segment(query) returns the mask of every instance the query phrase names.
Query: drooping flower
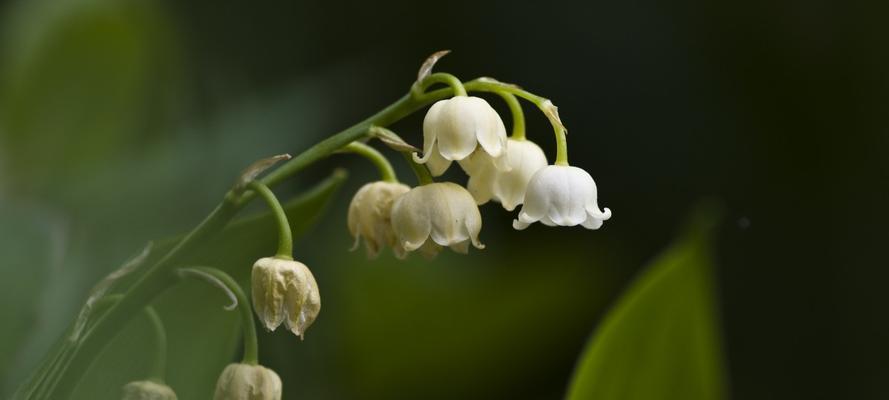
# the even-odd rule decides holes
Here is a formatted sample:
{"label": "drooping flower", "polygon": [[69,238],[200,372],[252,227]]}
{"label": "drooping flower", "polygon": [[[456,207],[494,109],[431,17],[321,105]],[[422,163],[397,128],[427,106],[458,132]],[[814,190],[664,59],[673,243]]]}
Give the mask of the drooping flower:
{"label": "drooping flower", "polygon": [[425,184],[412,189],[395,200],[392,209],[392,227],[397,239],[407,252],[418,250],[428,255],[433,255],[439,251],[441,246],[448,246],[459,253],[468,253],[469,243],[481,250],[485,247],[478,239],[482,224],[480,212],[471,194],[461,186],[449,182]]}
{"label": "drooping flower", "polygon": [[479,206],[491,200],[499,201],[506,210],[513,211],[517,205],[522,204],[528,182],[535,173],[548,165],[544,152],[534,143],[528,140],[509,138],[507,148],[507,160],[508,170],[498,168],[493,159],[485,153],[477,151],[459,163],[470,176],[467,187]]}
{"label": "drooping flower", "polygon": [[173,390],[168,386],[154,381],[145,380],[143,381],[136,381],[130,382],[123,386],[122,393],[122,400],[177,400],[177,396]]}
{"label": "drooping flower", "polygon": [[549,226],[570,226],[581,225],[589,229],[597,229],[601,227],[604,220],[608,220],[612,214],[611,210],[606,208],[601,212],[597,200],[597,187],[592,177],[584,170],[573,166],[551,165],[538,171],[531,179],[525,192],[524,203],[518,217],[512,224],[515,229],[521,230],[538,221]]}
{"label": "drooping flower", "polygon": [[425,117],[423,125],[424,139],[423,156],[419,157],[417,153],[412,154],[417,163],[427,164],[434,177],[444,173],[453,161],[463,160],[479,148],[493,158],[499,166],[505,167],[506,140],[507,140],[505,127],[499,115],[484,99],[468,96],[457,96],[439,101],[432,105]]}
{"label": "drooping flower", "polygon": [[397,258],[404,258],[406,254],[405,250],[396,239],[392,228],[391,217],[391,211],[393,203],[396,198],[409,191],[410,187],[400,183],[380,181],[366,184],[357,191],[350,204],[348,214],[348,229],[356,241],[353,249],[358,247],[359,243],[363,237],[368,256],[372,258],[377,256],[382,246],[390,246]]}
{"label": "drooping flower", "polygon": [[218,379],[214,396],[214,400],[280,400],[282,396],[282,383],[280,377],[272,370],[259,365],[252,365],[240,363],[228,364]]}
{"label": "drooping flower", "polygon": [[258,260],[254,265],[252,271],[252,298],[255,312],[267,330],[273,331],[283,322],[287,328],[296,335],[302,338],[308,328],[314,321],[320,310],[320,297],[318,286],[312,273],[305,265],[299,262],[275,257],[266,257]]}

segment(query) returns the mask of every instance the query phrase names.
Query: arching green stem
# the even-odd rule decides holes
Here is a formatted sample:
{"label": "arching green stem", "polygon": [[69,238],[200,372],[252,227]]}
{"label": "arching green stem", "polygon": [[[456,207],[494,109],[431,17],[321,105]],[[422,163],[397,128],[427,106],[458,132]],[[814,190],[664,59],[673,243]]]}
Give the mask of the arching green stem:
{"label": "arching green stem", "polygon": [[152,363],[150,371],[150,379],[160,383],[164,383],[165,379],[167,355],[168,349],[167,332],[160,316],[152,306],[145,306],[144,312],[152,326],[155,342],[155,357]]}
{"label": "arching green stem", "polygon": [[[55,349],[60,357],[47,357],[47,362],[52,364],[51,368],[41,369],[20,387],[12,399],[44,400],[49,399],[67,399],[97,356],[112,340],[127,322],[146,305],[177,281],[174,270],[184,260],[206,245],[256,196],[256,192],[232,190],[225,194],[221,203],[169,251],[150,266],[129,287],[120,301],[100,316],[77,343],[65,341]],[[372,126],[385,127],[437,101],[453,96],[454,89],[449,87],[422,93],[408,93],[375,114],[319,142],[276,168],[259,180],[267,186],[274,186],[340,149],[353,141],[368,137]]]}
{"label": "arching green stem", "polygon": [[242,362],[249,365],[258,365],[258,342],[253,314],[251,306],[244,292],[236,281],[229,275],[223,271],[216,268],[208,267],[190,267],[178,269],[178,273],[182,278],[190,277],[197,278],[226,291],[229,296],[234,296],[239,313],[243,330],[243,357]]}
{"label": "arching green stem", "polygon": [[432,85],[438,83],[446,84],[451,87],[455,96],[466,96],[467,92],[461,81],[455,76],[451,74],[438,72],[440,73],[433,73],[429,75],[421,81],[416,83],[412,88],[412,93],[416,96],[421,96],[424,91]]}
{"label": "arching green stem", "polygon": [[414,161],[412,155],[408,152],[402,152],[403,156],[411,168],[417,178],[419,185],[426,185],[434,182],[434,181],[427,167]]}
{"label": "arching green stem", "polygon": [[488,78],[480,78],[466,83],[464,87],[470,91],[491,92],[495,93],[506,92],[525,99],[536,105],[548,118],[553,128],[557,146],[556,165],[569,165],[568,160],[567,147],[566,130],[559,117],[557,109],[550,100],[521,89],[517,86],[504,83]]}
{"label": "arching green stem", "polygon": [[361,142],[356,141],[349,144],[343,148],[343,150],[357,154],[372,162],[377,168],[383,181],[390,182],[398,182],[394,169],[389,161],[382,153],[370,146]]}
{"label": "arching green stem", "polygon": [[521,105],[515,95],[502,91],[498,91],[497,93],[506,103],[512,115],[512,129],[511,138],[517,140],[525,140],[526,136],[525,131],[525,120],[523,111]]}
{"label": "arching green stem", "polygon": [[285,212],[279,201],[271,190],[265,185],[258,181],[252,181],[246,186],[260,195],[270,208],[277,223],[279,232],[277,253],[275,257],[292,260],[293,249],[291,228]]}

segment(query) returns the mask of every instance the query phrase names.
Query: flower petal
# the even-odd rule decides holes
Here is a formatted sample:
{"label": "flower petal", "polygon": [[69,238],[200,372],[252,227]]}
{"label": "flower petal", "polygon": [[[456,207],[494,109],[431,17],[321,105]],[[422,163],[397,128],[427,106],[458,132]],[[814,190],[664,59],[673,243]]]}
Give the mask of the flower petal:
{"label": "flower petal", "polygon": [[284,307],[285,299],[285,288],[286,284],[277,260],[272,258],[262,258],[254,264],[251,274],[252,297],[254,308],[265,329],[273,332],[285,319]]}
{"label": "flower petal", "polygon": [[513,228],[517,230],[523,230],[530,226],[530,223],[520,221],[520,219],[514,219],[513,224]]}
{"label": "flower petal", "polygon": [[476,135],[478,112],[471,98],[463,96],[458,96],[447,100],[449,102],[442,110],[440,118],[437,122],[437,140],[439,151],[443,157],[449,160],[456,161],[466,158],[475,150],[478,144]]}
{"label": "flower petal", "polygon": [[511,211],[518,205],[523,203],[528,186],[530,180],[536,172],[547,166],[546,158],[541,149],[531,141],[508,139],[508,151],[510,170],[506,172],[500,172],[498,178],[494,183],[493,191],[495,196],[501,203],[506,210]]}
{"label": "flower petal", "polygon": [[428,210],[421,195],[416,194],[421,187],[417,187],[397,198],[393,204],[391,218],[393,230],[401,246],[407,251],[413,251],[421,247],[427,240],[432,229],[432,225],[429,216]]}
{"label": "flower petal", "polygon": [[433,146],[428,159],[426,163],[426,166],[429,170],[432,176],[437,177],[441,175],[449,168],[452,163],[452,161],[445,158],[441,155],[437,148],[437,146]]}
{"label": "flower petal", "polygon": [[430,218],[432,225],[430,236],[435,243],[445,247],[470,239],[462,226],[468,211],[466,198],[460,195],[464,193],[468,195],[468,200],[472,207],[478,210],[474,200],[461,186],[448,182],[426,185],[426,201],[430,210]]}
{"label": "flower petal", "polygon": [[590,215],[603,220],[607,220],[611,218],[612,214],[611,210],[608,207],[604,208],[604,211],[600,211],[598,205],[595,203],[587,206],[586,209],[589,215]]}
{"label": "flower petal", "polygon": [[507,136],[505,127],[503,122],[499,115],[487,102],[480,98],[473,98],[478,99],[478,103],[477,107],[479,114],[475,132],[479,145],[492,157],[497,158],[504,154],[507,150]]}
{"label": "flower petal", "polygon": [[489,168],[480,168],[476,174],[470,176],[467,185],[468,190],[475,200],[477,205],[481,205],[486,203],[491,200],[494,195],[493,190],[494,182],[497,177],[496,172]]}
{"label": "flower petal", "polygon": [[443,112],[447,105],[447,100],[441,100],[432,105],[424,117],[423,130],[424,139],[423,150],[423,156],[419,157],[417,153],[412,154],[414,161],[421,164],[427,162],[432,153],[433,147],[439,134],[440,129],[439,127]]}
{"label": "flower petal", "polygon": [[291,331],[302,339],[306,331],[312,324],[319,314],[321,305],[320,294],[317,283],[313,275],[309,269],[303,265],[305,279],[304,288],[307,294],[300,308],[297,320],[293,323],[291,322],[290,327]]}
{"label": "flower petal", "polygon": [[480,233],[482,226],[482,221],[479,213],[477,218],[474,216],[469,216],[467,217],[465,226],[466,232],[469,237],[471,241],[473,246],[480,250],[485,248],[486,246],[479,241],[478,237]]}
{"label": "flower petal", "polygon": [[554,166],[547,166],[534,174],[530,180],[523,199],[523,205],[517,220],[525,224],[529,224],[538,221],[546,215],[551,205],[551,196],[555,195],[553,186],[550,181],[552,173],[551,168]]}
{"label": "flower petal", "polygon": [[306,302],[309,292],[306,288],[307,283],[306,268],[302,263],[293,262],[296,267],[288,269],[284,275],[285,283],[285,302],[284,307],[286,318],[284,321],[285,327],[292,331],[298,322],[298,315],[303,306]]}
{"label": "flower petal", "polygon": [[582,226],[588,229],[595,230],[600,228],[603,224],[603,220],[595,217],[593,216],[588,216],[586,220],[582,223]]}

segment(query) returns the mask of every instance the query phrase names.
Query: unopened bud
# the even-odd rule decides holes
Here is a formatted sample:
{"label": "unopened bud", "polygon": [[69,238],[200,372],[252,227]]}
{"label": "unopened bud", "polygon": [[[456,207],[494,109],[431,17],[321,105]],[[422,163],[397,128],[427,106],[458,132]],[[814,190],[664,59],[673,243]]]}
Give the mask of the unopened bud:
{"label": "unopened bud", "polygon": [[215,391],[214,400],[280,400],[282,396],[282,383],[278,375],[272,370],[259,365],[252,365],[240,363],[228,365],[219,377]]}
{"label": "unopened bud", "polygon": [[151,381],[136,381],[126,384],[123,388],[122,400],[177,400],[177,397],[175,393],[170,387],[163,384]]}
{"label": "unopened bud", "polygon": [[272,257],[267,257],[259,260],[254,264],[252,271],[252,298],[255,312],[267,330],[272,331],[283,323],[291,332],[302,338],[306,330],[314,321],[320,310],[320,296],[317,284],[311,271],[303,264],[296,261]]}
{"label": "unopened bud", "polygon": [[410,187],[400,183],[378,181],[364,185],[355,195],[350,204],[348,212],[348,228],[355,240],[355,245],[353,249],[357,248],[361,239],[365,242],[368,256],[372,258],[377,256],[381,247],[390,245],[397,258],[405,258],[405,250],[396,238],[391,225],[391,211],[392,205],[396,198],[410,191]]}

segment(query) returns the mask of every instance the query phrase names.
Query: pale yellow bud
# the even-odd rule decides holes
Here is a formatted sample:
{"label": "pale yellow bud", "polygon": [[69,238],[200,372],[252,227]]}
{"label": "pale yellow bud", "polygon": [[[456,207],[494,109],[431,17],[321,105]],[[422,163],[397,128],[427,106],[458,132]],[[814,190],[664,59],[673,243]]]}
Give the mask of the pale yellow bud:
{"label": "pale yellow bud", "polygon": [[353,249],[358,247],[362,238],[366,247],[368,256],[372,258],[377,256],[381,247],[386,246],[391,247],[397,258],[404,258],[405,250],[396,239],[391,224],[391,208],[395,199],[410,190],[409,186],[399,183],[379,181],[366,184],[357,191],[350,204],[348,212],[348,229],[356,241]]}
{"label": "pale yellow bud", "polygon": [[318,286],[312,273],[304,264],[296,261],[272,257],[259,259],[254,265],[252,271],[252,298],[255,312],[265,328],[272,331],[283,323],[291,332],[302,338],[306,330],[314,321],[320,310],[320,295]]}
{"label": "pale yellow bud", "polygon": [[280,400],[282,396],[282,382],[278,375],[272,370],[259,365],[233,364],[228,365],[219,377],[215,391],[214,400]]}
{"label": "pale yellow bud", "polygon": [[123,388],[122,400],[177,400],[177,397],[175,393],[170,387],[163,384],[151,381],[136,381],[126,384]]}

